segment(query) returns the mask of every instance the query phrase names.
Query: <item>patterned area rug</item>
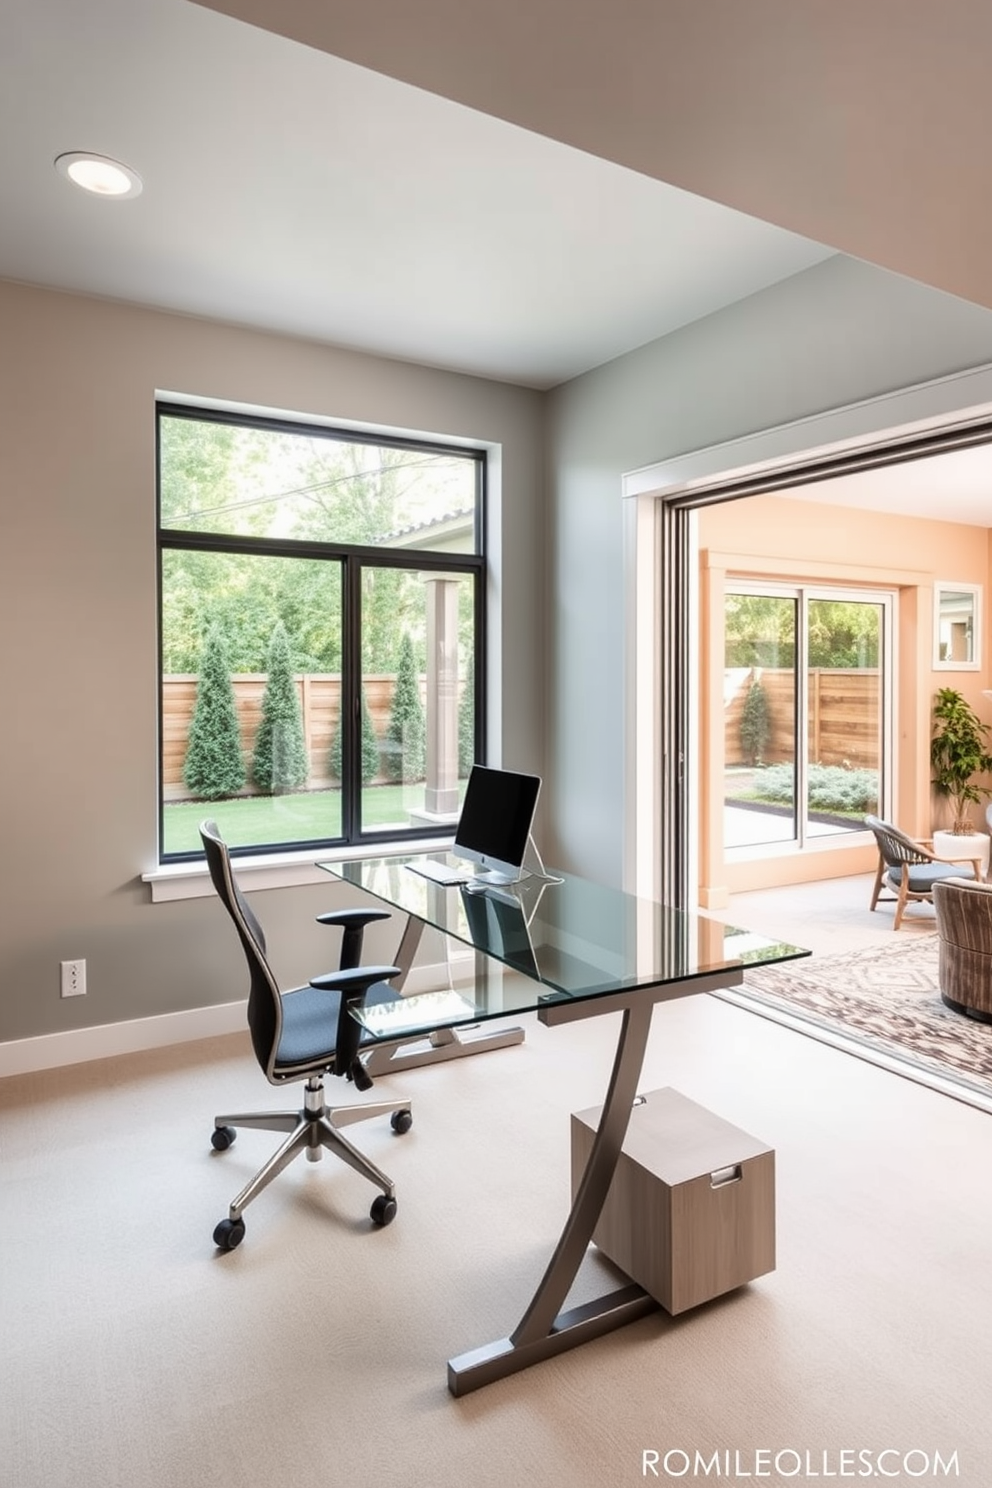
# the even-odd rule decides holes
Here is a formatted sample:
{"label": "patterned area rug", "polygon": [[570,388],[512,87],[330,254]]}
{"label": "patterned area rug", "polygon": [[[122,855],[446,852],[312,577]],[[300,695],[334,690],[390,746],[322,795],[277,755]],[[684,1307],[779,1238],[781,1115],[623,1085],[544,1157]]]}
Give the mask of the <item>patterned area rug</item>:
{"label": "patterned area rug", "polygon": [[938,939],[930,933],[847,954],[815,958],[746,971],[743,987],[726,995],[736,1002],[930,1086],[992,1111],[992,1028],[954,1012],[941,1001],[938,984]]}

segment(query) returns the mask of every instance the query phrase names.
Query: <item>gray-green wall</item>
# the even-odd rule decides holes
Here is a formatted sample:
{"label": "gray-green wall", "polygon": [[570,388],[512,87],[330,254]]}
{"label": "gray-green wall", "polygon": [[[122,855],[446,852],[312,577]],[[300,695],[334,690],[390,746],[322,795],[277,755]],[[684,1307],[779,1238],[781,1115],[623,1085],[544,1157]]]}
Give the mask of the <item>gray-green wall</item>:
{"label": "gray-green wall", "polygon": [[[497,733],[504,763],[544,773],[542,848],[548,860],[618,883],[623,845],[623,596],[621,480],[625,472],[670,456],[992,360],[992,314],[857,262],[836,258],[547,394],[188,318],[0,283],[0,615],[2,619],[0,762],[3,886],[0,896],[0,1041],[233,1001],[245,991],[230,929],[212,897],[153,905],[139,875],[155,864],[157,714],[153,408],[156,390],[494,442],[502,448],[503,507],[498,535],[503,624],[494,640],[503,686]],[[301,980],[323,961],[329,943],[311,919],[341,891],[308,887],[261,892],[257,899],[280,976]],[[58,962],[81,956],[88,961],[89,995],[66,1001],[59,997]]]}
{"label": "gray-green wall", "polygon": [[[0,282],[0,803],[0,1041],[235,1001],[247,992],[232,931],[212,897],[153,905],[139,875],[155,866],[157,822],[156,576],[154,484],[154,407],[156,390],[491,442],[501,445],[502,510],[498,533],[504,598],[502,627],[493,644],[514,684],[503,696],[497,742],[504,764],[536,769],[543,763],[544,651],[539,641],[543,612],[543,396],[530,390],[178,316]],[[333,964],[329,934],[312,925],[312,917],[341,893],[330,886],[261,892],[257,897],[279,975],[295,981]],[[59,961],[79,957],[87,959],[88,996],[64,1001],[59,994]]]}
{"label": "gray-green wall", "polygon": [[851,259],[836,257],[566,384],[550,395],[548,508],[550,672],[545,803],[555,834],[546,844],[549,857],[567,868],[618,884],[622,877],[624,826],[622,475],[643,466],[992,360],[992,313]]}

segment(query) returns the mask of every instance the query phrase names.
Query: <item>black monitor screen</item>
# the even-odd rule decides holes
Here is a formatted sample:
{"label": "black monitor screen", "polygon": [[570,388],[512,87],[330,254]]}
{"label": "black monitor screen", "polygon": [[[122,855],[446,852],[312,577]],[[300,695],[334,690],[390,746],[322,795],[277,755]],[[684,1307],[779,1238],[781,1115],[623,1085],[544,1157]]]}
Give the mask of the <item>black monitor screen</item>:
{"label": "black monitor screen", "polygon": [[540,787],[540,777],[474,765],[470,775],[454,842],[454,852],[486,866],[519,869],[523,861]]}

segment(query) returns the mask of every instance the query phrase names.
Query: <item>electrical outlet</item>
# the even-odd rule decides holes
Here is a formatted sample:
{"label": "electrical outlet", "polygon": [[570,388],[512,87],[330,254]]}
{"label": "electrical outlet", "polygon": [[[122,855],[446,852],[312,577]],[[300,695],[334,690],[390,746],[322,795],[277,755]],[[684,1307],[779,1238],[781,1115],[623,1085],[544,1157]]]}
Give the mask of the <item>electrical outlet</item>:
{"label": "electrical outlet", "polygon": [[61,994],[63,998],[75,996],[86,995],[86,963],[84,959],[61,961]]}

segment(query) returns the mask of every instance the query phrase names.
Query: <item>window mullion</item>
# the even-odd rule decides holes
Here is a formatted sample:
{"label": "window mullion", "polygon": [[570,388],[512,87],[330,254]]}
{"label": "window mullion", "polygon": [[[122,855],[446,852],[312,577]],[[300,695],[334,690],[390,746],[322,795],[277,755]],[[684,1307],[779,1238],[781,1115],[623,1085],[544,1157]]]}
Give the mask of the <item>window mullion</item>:
{"label": "window mullion", "polygon": [[356,557],[345,558],[343,566],[342,625],[342,673],[340,726],[342,734],[342,835],[348,843],[357,840],[360,833],[361,766],[359,732],[360,726],[361,672],[361,563]]}
{"label": "window mullion", "polygon": [[799,589],[797,615],[796,671],[797,727],[795,770],[796,838],[801,851],[808,843],[808,758],[810,735],[809,706],[809,596],[806,589]]}

